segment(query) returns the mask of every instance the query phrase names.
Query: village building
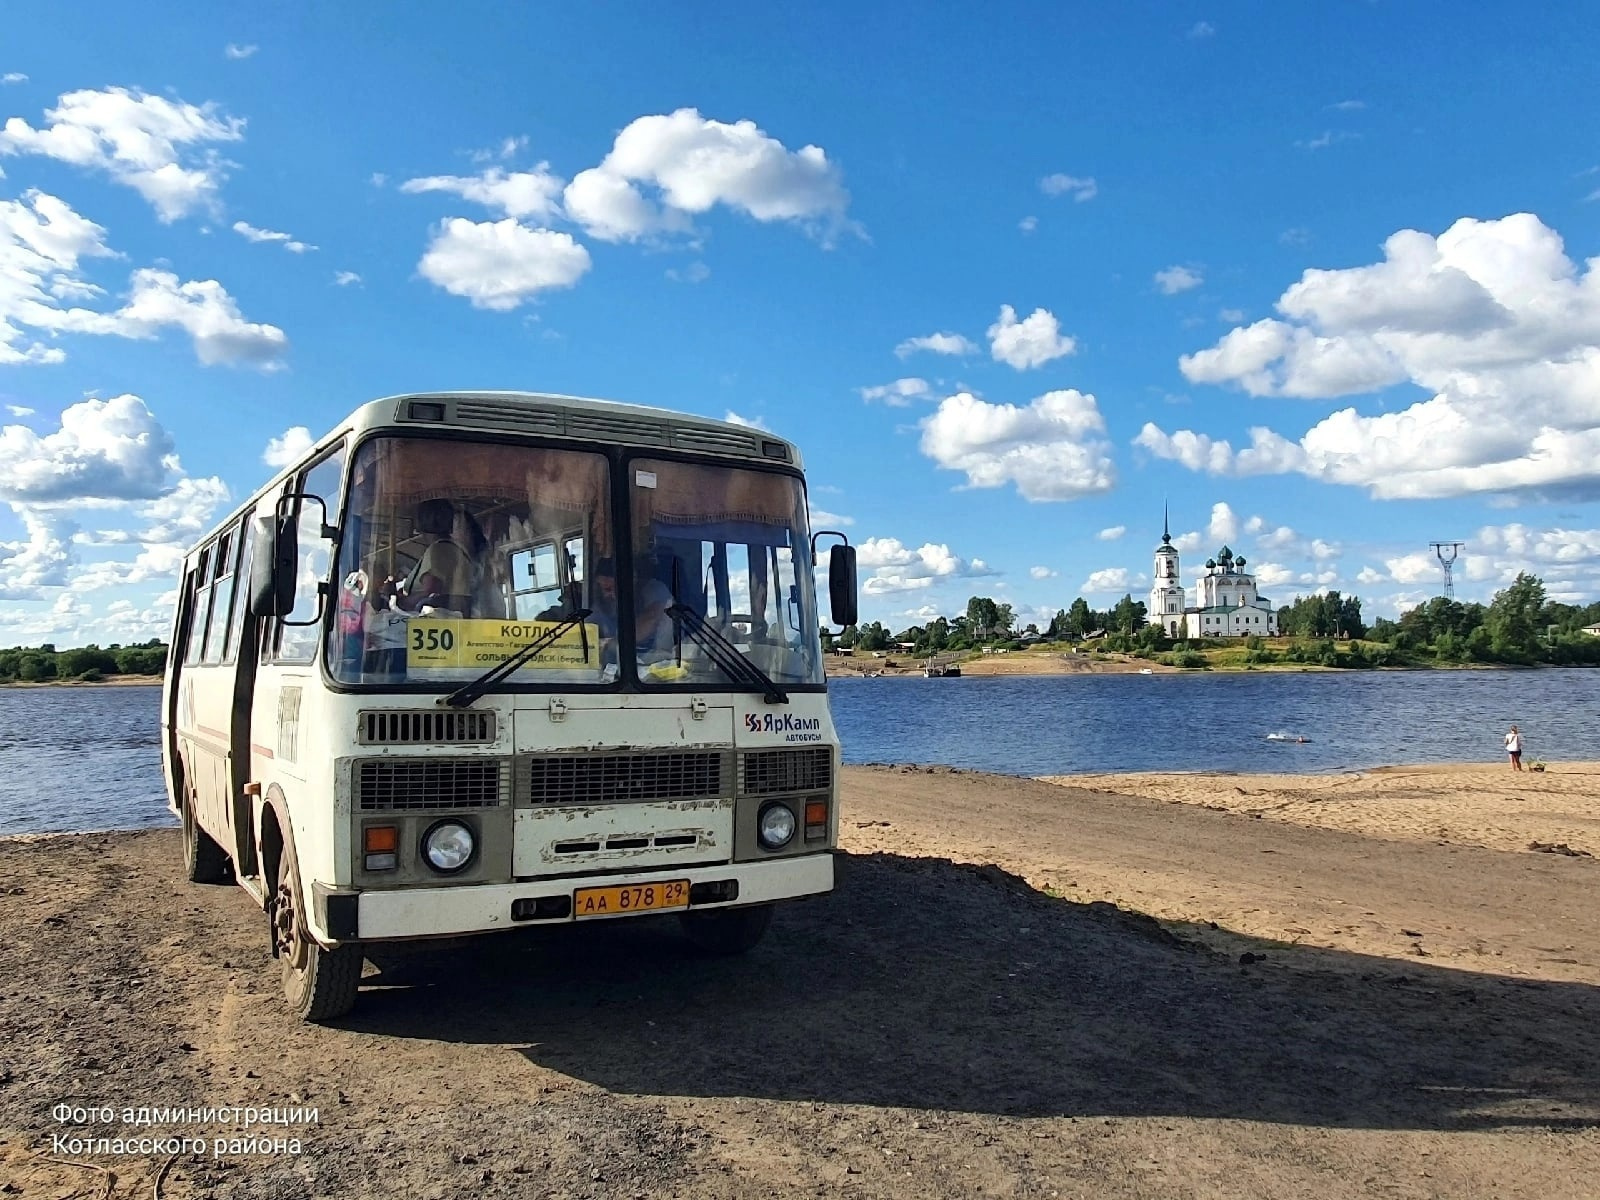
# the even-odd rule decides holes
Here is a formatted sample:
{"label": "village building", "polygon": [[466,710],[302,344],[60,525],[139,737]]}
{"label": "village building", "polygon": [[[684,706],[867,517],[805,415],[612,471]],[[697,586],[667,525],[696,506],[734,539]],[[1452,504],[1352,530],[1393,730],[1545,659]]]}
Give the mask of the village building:
{"label": "village building", "polygon": [[1192,605],[1181,581],[1179,551],[1173,546],[1165,514],[1162,541],[1155,551],[1153,582],[1147,606],[1147,619],[1173,638],[1272,636],[1277,633],[1276,612],[1270,603],[1259,595],[1254,576],[1246,572],[1246,558],[1236,557],[1227,545],[1205,564],[1205,572],[1195,583]]}

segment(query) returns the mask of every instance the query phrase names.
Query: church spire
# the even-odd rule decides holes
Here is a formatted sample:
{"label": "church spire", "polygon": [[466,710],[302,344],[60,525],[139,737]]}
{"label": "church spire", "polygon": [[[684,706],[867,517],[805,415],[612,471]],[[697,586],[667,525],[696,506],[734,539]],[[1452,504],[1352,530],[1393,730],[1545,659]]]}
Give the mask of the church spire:
{"label": "church spire", "polygon": [[1169,525],[1167,501],[1163,501],[1163,530],[1162,545],[1170,545],[1171,541]]}

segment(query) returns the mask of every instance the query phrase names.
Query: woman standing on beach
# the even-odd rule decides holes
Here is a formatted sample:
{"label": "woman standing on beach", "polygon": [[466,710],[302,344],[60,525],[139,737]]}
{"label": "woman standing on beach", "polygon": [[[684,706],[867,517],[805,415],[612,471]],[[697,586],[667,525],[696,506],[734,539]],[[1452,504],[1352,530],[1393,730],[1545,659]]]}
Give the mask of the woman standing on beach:
{"label": "woman standing on beach", "polygon": [[1521,771],[1522,738],[1517,725],[1513,724],[1503,740],[1512,768],[1517,771]]}

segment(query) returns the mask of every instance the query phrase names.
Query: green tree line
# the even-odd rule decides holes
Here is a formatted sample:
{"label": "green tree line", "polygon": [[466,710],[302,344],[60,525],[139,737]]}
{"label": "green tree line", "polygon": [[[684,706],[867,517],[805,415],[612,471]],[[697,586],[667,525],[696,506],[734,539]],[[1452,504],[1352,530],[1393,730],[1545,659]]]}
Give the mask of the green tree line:
{"label": "green tree line", "polygon": [[127,647],[117,644],[103,648],[93,644],[79,648],[60,650],[50,643],[35,647],[16,647],[0,650],[0,682],[45,682],[55,680],[76,680],[92,682],[114,676],[161,676],[165,669],[168,647],[157,639]]}
{"label": "green tree line", "polygon": [[[1436,597],[1395,619],[1364,620],[1361,599],[1334,591],[1295,599],[1277,610],[1278,636],[1293,639],[1288,649],[1270,650],[1259,638],[1229,639],[1223,644],[1247,644],[1250,663],[1293,662],[1355,667],[1480,663],[1507,664],[1600,665],[1600,638],[1582,631],[1600,622],[1600,602],[1579,606],[1549,600],[1539,577],[1521,573],[1485,605]],[[1170,638],[1148,622],[1145,603],[1127,594],[1107,609],[1094,609],[1080,596],[1041,627],[1031,622],[1019,629],[1012,605],[986,597],[970,597],[965,612],[894,630],[876,621],[846,628],[836,639],[824,630],[824,647],[868,651],[895,651],[920,656],[976,650],[986,646],[1016,648],[1034,643],[1103,639],[1104,648],[1150,657],[1171,652],[1176,665],[1199,666],[1205,662],[1187,640]]]}

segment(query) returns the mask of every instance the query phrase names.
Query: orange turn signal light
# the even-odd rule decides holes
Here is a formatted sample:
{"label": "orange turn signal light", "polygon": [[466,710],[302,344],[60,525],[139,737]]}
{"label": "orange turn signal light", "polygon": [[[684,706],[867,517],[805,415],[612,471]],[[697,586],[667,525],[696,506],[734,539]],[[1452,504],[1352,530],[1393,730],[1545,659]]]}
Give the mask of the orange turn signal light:
{"label": "orange turn signal light", "polygon": [[826,824],[828,820],[828,803],[824,800],[812,800],[805,803],[805,824],[809,826]]}
{"label": "orange turn signal light", "polygon": [[368,826],[363,831],[364,852],[369,854],[378,853],[394,853],[397,849],[397,826]]}

